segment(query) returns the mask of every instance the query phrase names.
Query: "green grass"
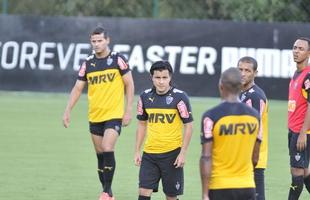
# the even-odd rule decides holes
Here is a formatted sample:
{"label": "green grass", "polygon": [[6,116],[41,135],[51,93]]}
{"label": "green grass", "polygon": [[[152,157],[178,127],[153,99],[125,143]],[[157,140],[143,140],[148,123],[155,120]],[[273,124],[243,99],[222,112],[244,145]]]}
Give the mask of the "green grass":
{"label": "green grass", "polygon": [[[87,112],[87,100],[84,94],[73,111],[70,128],[66,129],[62,127],[62,114],[68,98],[68,94],[9,92],[0,92],[0,199],[11,200],[19,199],[28,200],[90,200],[97,199],[100,189],[96,168],[96,158],[88,131]],[[281,200],[286,199],[290,182],[290,177],[288,161],[286,117],[286,101],[278,101],[272,100],[270,104],[269,121],[270,126],[269,165],[265,175],[266,179],[266,195],[268,200]],[[113,186],[114,193],[118,200],[132,200],[137,199],[138,175],[138,168],[134,166],[133,158],[136,122],[135,117],[128,128],[124,128],[117,144],[116,151],[117,166]],[[191,200],[200,199],[201,188],[198,167],[198,161],[201,147],[199,142],[200,126],[200,118],[203,111],[218,103],[220,99],[214,98],[191,98],[194,116],[194,132],[187,157],[185,169],[185,193],[182,197],[183,200]],[[161,191],[152,195],[152,200],[161,200],[165,198]],[[301,200],[309,199],[309,195],[304,188]]]}

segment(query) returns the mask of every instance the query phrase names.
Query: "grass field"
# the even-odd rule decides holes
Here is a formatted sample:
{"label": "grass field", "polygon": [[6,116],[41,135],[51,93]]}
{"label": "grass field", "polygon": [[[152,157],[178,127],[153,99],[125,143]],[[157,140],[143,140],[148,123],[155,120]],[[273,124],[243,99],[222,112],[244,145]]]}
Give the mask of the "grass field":
{"label": "grass field", "polygon": [[[71,125],[69,129],[63,128],[61,120],[64,108],[68,98],[68,94],[35,93],[15,92],[0,92],[0,200],[96,200],[100,190],[96,169],[96,159],[88,131],[87,112],[87,102],[86,95],[82,97],[72,113]],[[269,120],[270,124],[269,166],[266,172],[266,196],[268,200],[286,200],[290,181],[288,159],[286,117],[286,102],[272,100],[270,104]],[[117,200],[137,200],[137,188],[138,168],[134,166],[133,158],[136,121],[134,118],[129,128],[124,128],[117,144],[116,151],[117,167],[113,185],[113,189]],[[186,200],[200,200],[201,189],[198,168],[198,161],[201,147],[199,142],[200,118],[203,111],[218,103],[220,99],[214,98],[191,98],[195,122],[194,132],[187,157],[187,162],[185,168],[185,193],[181,199]],[[164,200],[164,195],[160,192],[153,195],[152,200]],[[309,195],[304,188],[301,200],[309,199]]]}

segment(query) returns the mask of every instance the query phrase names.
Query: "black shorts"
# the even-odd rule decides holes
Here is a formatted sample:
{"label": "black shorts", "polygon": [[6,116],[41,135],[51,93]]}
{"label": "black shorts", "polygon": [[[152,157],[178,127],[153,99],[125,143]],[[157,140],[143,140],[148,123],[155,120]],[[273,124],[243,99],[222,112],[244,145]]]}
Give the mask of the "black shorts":
{"label": "black shorts", "polygon": [[256,199],[255,188],[240,188],[236,189],[219,189],[209,190],[209,196],[210,200],[254,200]]}
{"label": "black shorts", "polygon": [[102,136],[104,135],[105,130],[111,128],[115,130],[120,136],[122,124],[122,120],[120,119],[113,119],[106,121],[102,122],[98,122],[94,123],[95,122],[89,122],[89,125],[90,133],[95,135]]}
{"label": "black shorts", "polygon": [[294,168],[308,168],[309,164],[310,152],[310,136],[308,133],[307,136],[307,145],[305,150],[300,152],[300,151],[297,150],[297,146],[296,145],[299,134],[295,133],[290,130],[289,129],[288,138],[288,143],[290,159],[290,166]]}
{"label": "black shorts", "polygon": [[155,192],[157,192],[160,179],[162,180],[163,191],[167,196],[174,197],[183,194],[184,181],[184,177],[183,168],[175,168],[174,163],[180,151],[180,147],[176,149],[166,153],[155,154],[151,153],[143,153],[142,160],[140,168],[139,177],[139,188],[151,189]]}

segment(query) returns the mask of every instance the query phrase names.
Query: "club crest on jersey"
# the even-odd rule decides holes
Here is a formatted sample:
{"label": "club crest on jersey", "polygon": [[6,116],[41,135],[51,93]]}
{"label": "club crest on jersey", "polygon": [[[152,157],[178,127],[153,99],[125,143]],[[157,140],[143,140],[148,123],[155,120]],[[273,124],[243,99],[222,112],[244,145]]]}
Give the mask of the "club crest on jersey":
{"label": "club crest on jersey", "polygon": [[242,101],[246,98],[245,94],[242,94],[240,100],[241,101]]}
{"label": "club crest on jersey", "polygon": [[167,96],[166,99],[166,103],[169,104],[173,101],[173,97],[171,96]]}
{"label": "club crest on jersey", "polygon": [[295,160],[298,161],[299,161],[301,157],[299,153],[298,152],[295,156]]}
{"label": "club crest on jersey", "polygon": [[113,61],[114,60],[110,57],[108,57],[107,61],[107,65],[111,65]]}

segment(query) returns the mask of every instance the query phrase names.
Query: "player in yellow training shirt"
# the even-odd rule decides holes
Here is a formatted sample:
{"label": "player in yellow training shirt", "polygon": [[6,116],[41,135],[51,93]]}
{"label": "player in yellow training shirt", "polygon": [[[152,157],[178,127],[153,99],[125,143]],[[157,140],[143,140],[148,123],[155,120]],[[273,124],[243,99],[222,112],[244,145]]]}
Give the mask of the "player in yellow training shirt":
{"label": "player in yellow training shirt", "polygon": [[[103,190],[98,200],[114,200],[111,186],[114,174],[115,166],[114,148],[118,137],[120,135],[122,126],[127,126],[131,120],[133,99],[134,95],[134,85],[132,75],[126,60],[122,55],[116,52],[112,52],[109,47],[110,38],[106,30],[102,27],[98,27],[90,34],[90,40],[94,53],[87,58],[81,66],[78,74],[78,78],[71,92],[69,100],[63,116],[63,123],[66,128],[69,126],[70,118],[70,113],[82,93],[84,87],[88,85],[88,99],[89,107],[88,111],[89,125],[91,136],[97,156],[98,164],[98,174]],[[126,105],[123,98],[126,97]]]}
{"label": "player in yellow training shirt", "polygon": [[241,89],[241,75],[238,69],[234,68],[230,68],[222,73],[219,83],[220,94],[223,101],[217,106],[204,113],[202,117],[201,128],[202,135],[201,136],[202,149],[200,161],[200,170],[202,185],[202,200],[255,200],[255,188],[253,168],[257,163],[259,155],[259,147],[261,140],[258,135],[260,127],[260,122],[259,113],[254,109],[247,106],[239,101],[239,96]]}
{"label": "player in yellow training shirt", "polygon": [[240,97],[241,102],[245,103],[249,106],[255,109],[259,112],[261,120],[261,128],[259,133],[262,137],[262,142],[260,146],[260,150],[259,159],[258,163],[254,170],[254,177],[256,188],[256,200],[265,200],[264,174],[264,170],[265,170],[267,166],[268,152],[268,101],[264,92],[259,86],[255,84],[254,80],[257,73],[257,62],[254,58],[246,56],[239,59],[238,64],[238,69],[240,70],[242,79],[242,91]]}
{"label": "player in yellow training shirt", "polygon": [[[162,180],[163,189],[167,200],[176,200],[178,195],[182,195],[184,182],[183,173],[183,168],[185,161],[186,152],[192,135],[192,120],[191,107],[186,93],[171,86],[171,80],[173,71],[169,61],[157,61],[151,66],[150,71],[151,77],[153,84],[153,88],[146,90],[141,94],[138,102],[137,113],[138,124],[136,136],[135,157],[134,155],[135,165],[140,166],[139,179],[139,195],[138,200],[150,200],[152,192],[157,192],[160,179]],[[147,135],[143,151],[143,155],[141,158],[141,147],[146,135]]]}

